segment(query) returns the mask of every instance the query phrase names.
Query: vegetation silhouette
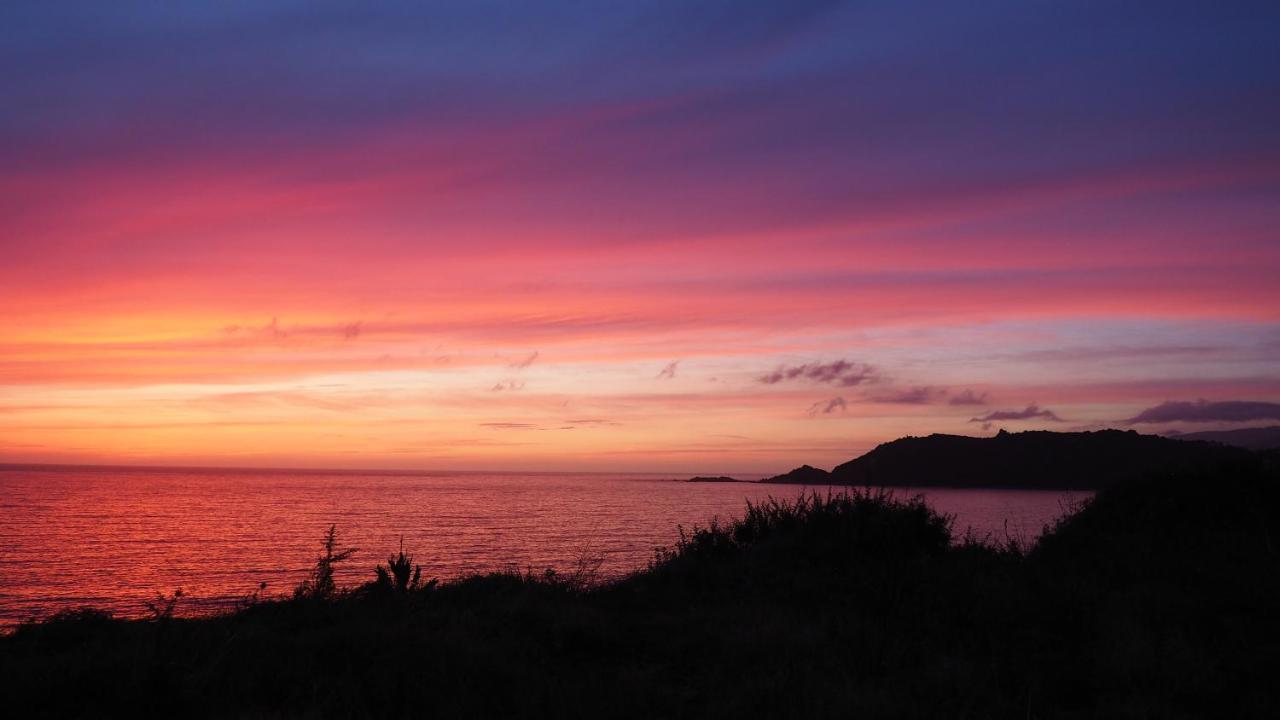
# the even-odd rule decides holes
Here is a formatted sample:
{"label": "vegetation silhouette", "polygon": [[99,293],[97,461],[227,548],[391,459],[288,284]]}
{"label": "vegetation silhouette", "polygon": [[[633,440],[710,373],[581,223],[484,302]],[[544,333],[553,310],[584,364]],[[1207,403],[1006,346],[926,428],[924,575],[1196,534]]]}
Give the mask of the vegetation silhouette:
{"label": "vegetation silhouette", "polygon": [[403,539],[401,535],[398,554],[389,556],[386,567],[380,564],[375,567],[376,580],[373,587],[378,590],[400,593],[406,593],[432,589],[439,581],[435,579],[428,580],[424,585],[421,575],[421,565],[414,564],[412,555],[405,554]]}
{"label": "vegetation silhouette", "polygon": [[176,589],[170,595],[158,594],[155,599],[144,603],[150,614],[152,620],[159,621],[167,620],[172,617],[179,602],[185,593],[180,589]]}
{"label": "vegetation silhouette", "polygon": [[438,717],[1034,717],[1277,717],[1280,710],[1274,667],[1280,667],[1280,478],[1275,455],[1263,454],[1209,468],[1152,474],[1111,485],[1032,544],[960,533],[922,501],[883,490],[853,489],[748,505],[741,519],[685,531],[642,572],[605,584],[572,573],[507,571],[440,583],[415,581],[422,573],[403,547],[367,585],[345,590],[331,585],[333,564],[350,557],[331,527],[306,590],[286,599],[260,600],[223,616],[126,621],[86,609],[27,624],[0,640],[0,704],[12,717],[102,715]]}
{"label": "vegetation silhouette", "polygon": [[331,525],[322,543],[322,551],[316,562],[310,577],[295,588],[294,595],[295,599],[325,600],[331,598],[337,591],[334,579],[334,571],[337,564],[347,560],[358,551],[358,548],[337,549],[338,544],[336,525]]}

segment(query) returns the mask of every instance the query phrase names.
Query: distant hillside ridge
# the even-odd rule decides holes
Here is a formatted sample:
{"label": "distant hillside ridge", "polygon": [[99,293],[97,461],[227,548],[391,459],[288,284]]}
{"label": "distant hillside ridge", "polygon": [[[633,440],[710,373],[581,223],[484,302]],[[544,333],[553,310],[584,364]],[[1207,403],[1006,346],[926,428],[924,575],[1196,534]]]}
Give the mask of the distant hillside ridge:
{"label": "distant hillside ridge", "polygon": [[[1113,429],[1081,432],[1030,431],[1011,433],[1001,430],[995,437],[976,437],[938,434],[921,437],[909,436],[880,445],[864,455],[834,468],[829,475],[829,484],[895,487],[945,487],[1034,489],[1097,490],[1119,481],[1163,471],[1202,469],[1227,461],[1244,459],[1251,455],[1247,450],[1214,443],[1176,439]],[[815,482],[816,473],[794,471],[774,478],[770,482]]]}
{"label": "distant hillside ridge", "polygon": [[1257,427],[1218,431],[1208,431],[1174,434],[1168,435],[1174,439],[1192,441],[1208,441],[1253,450],[1265,450],[1280,449],[1280,426]]}
{"label": "distant hillside ridge", "polygon": [[817,485],[826,485],[833,482],[829,472],[806,464],[792,470],[784,474],[771,477],[761,481],[767,483],[783,483]]}

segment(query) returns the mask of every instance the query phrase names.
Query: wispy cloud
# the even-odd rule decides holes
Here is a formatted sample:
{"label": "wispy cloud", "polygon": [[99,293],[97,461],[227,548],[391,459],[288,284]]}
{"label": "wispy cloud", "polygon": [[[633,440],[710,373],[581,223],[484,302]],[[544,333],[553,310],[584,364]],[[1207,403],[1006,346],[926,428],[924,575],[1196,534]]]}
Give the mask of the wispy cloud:
{"label": "wispy cloud", "polygon": [[290,334],[281,328],[278,317],[273,316],[269,322],[262,326],[255,327],[251,326],[229,325],[222,328],[223,333],[230,336],[239,336],[265,338],[275,340],[283,340]]}
{"label": "wispy cloud", "polygon": [[658,374],[656,379],[671,379],[675,378],[679,361],[678,360],[668,363]]}
{"label": "wispy cloud", "polygon": [[478,427],[484,427],[492,429],[509,430],[538,429],[538,425],[529,423],[511,422],[486,422],[482,423],[478,423]]}
{"label": "wispy cloud", "polygon": [[842,396],[838,396],[826,401],[820,401],[813,404],[807,411],[809,415],[826,414],[831,414],[837,410],[844,412],[847,407],[847,402]]}
{"label": "wispy cloud", "polygon": [[917,386],[908,388],[899,389],[873,395],[869,399],[873,402],[885,404],[898,404],[925,405],[939,400],[946,395],[946,390],[929,386]]}
{"label": "wispy cloud", "polygon": [[948,403],[954,406],[978,406],[987,404],[987,393],[976,394],[972,389],[966,389],[951,396]]}
{"label": "wispy cloud", "polygon": [[498,382],[490,388],[490,392],[518,391],[523,389],[525,385],[525,381],[516,379],[512,379]]}
{"label": "wispy cloud", "polygon": [[525,369],[531,366],[538,358],[540,354],[537,350],[527,356],[515,362],[509,364],[509,367],[516,369]]}
{"label": "wispy cloud", "polygon": [[971,418],[969,422],[991,423],[989,422],[1041,419],[1057,422],[1063,422],[1062,418],[1049,409],[1039,407],[1036,403],[1032,403],[1022,410],[997,410],[978,417]]}
{"label": "wispy cloud", "polygon": [[760,383],[771,385],[793,380],[802,380],[845,387],[852,387],[877,380],[879,376],[875,368],[867,364],[851,362],[843,359],[825,363],[813,363],[791,366],[782,366],[757,378]]}
{"label": "wispy cloud", "polygon": [[336,411],[356,411],[371,400],[367,397],[348,399],[300,391],[284,391],[270,390],[217,393],[203,396],[186,401],[186,404],[197,407],[223,408],[244,410],[256,407],[289,406]]}
{"label": "wispy cloud", "polygon": [[1035,350],[1012,354],[1010,358],[1040,362],[1063,362],[1070,363],[1106,360],[1141,360],[1188,356],[1211,356],[1231,349],[1227,347],[1211,345],[1162,345],[1160,346],[1120,346],[1065,348],[1046,350]]}
{"label": "wispy cloud", "polygon": [[1183,421],[1192,422],[1243,422],[1261,420],[1280,420],[1280,403],[1260,401],[1219,401],[1213,402],[1202,399],[1194,402],[1178,401],[1169,401],[1144,410],[1137,415],[1125,421],[1129,424],[1149,423],[1154,424]]}

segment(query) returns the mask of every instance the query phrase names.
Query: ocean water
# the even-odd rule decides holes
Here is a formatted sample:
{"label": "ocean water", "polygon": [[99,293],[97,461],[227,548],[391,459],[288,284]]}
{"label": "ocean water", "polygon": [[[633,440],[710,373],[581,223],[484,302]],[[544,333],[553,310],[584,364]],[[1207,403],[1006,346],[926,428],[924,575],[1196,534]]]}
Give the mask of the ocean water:
{"label": "ocean water", "polygon": [[[337,570],[338,584],[353,585],[373,578],[373,567],[398,548],[401,538],[427,576],[448,579],[475,572],[508,569],[570,569],[584,556],[603,557],[602,575],[618,575],[646,566],[657,547],[673,544],[679,528],[740,516],[747,500],[793,497],[806,490],[800,486],[680,482],[668,475],[459,473],[386,474],[287,471],[88,468],[0,468],[0,627],[72,607],[93,606],[124,616],[146,615],[145,602],[158,594],[183,589],[179,613],[192,614],[228,607],[266,582],[266,595],[286,594],[307,575],[328,526],[337,525],[341,545],[360,550]],[[1029,539],[1087,494],[1038,491],[922,489],[928,503],[955,517],[954,531]]]}

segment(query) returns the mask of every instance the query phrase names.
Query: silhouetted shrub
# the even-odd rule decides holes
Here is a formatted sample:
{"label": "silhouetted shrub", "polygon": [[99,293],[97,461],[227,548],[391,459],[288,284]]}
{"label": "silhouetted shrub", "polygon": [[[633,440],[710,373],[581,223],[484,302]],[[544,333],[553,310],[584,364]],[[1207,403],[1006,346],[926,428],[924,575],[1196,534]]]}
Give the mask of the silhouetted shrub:
{"label": "silhouetted shrub", "polygon": [[235,606],[237,610],[242,610],[254,607],[263,601],[263,594],[266,590],[268,586],[268,582],[262,581],[255,589],[238,600]]}
{"label": "silhouetted shrub", "polygon": [[112,622],[116,619],[111,612],[91,607],[79,607],[60,611],[40,621],[32,621],[24,624],[25,626],[52,625],[100,625]]}
{"label": "silhouetted shrub", "polygon": [[375,567],[376,578],[375,587],[379,590],[401,593],[433,588],[438,582],[435,578],[423,583],[421,575],[421,565],[413,564],[413,556],[405,553],[402,535],[400,543],[398,554],[389,556],[386,567],[380,564]]}
{"label": "silhouetted shrub", "polygon": [[317,559],[310,576],[295,588],[294,595],[295,599],[327,599],[333,596],[337,590],[334,580],[334,569],[336,564],[348,559],[357,552],[357,548],[338,549],[336,525],[331,525],[322,543],[322,551]]}
{"label": "silhouetted shrub", "polygon": [[168,595],[157,593],[156,598],[151,601],[145,601],[144,604],[151,615],[150,619],[154,621],[162,621],[170,619],[173,615],[176,607],[184,594],[181,589],[177,589]]}

